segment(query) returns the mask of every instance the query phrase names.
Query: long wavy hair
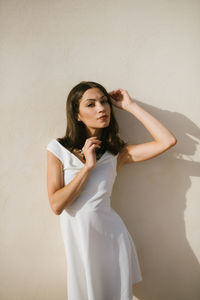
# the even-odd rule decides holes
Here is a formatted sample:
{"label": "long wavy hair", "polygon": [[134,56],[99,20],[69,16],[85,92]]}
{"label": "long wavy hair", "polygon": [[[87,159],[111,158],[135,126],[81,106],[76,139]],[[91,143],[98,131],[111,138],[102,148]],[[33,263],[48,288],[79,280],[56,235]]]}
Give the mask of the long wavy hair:
{"label": "long wavy hair", "polygon": [[104,87],[100,84],[95,82],[89,81],[81,81],[80,83],[73,87],[69,94],[67,98],[66,104],[66,108],[67,126],[65,135],[61,138],[57,138],[57,141],[63,145],[66,148],[72,152],[75,148],[81,150],[85,143],[85,140],[88,138],[86,134],[85,124],[77,120],[79,110],[79,106],[80,100],[85,92],[87,90],[91,88],[97,88],[101,90],[103,94],[107,96],[109,104],[111,109],[110,120],[109,126],[102,129],[100,140],[102,141],[101,148],[94,150],[98,153],[102,153],[107,150],[116,155],[127,143],[123,141],[120,137],[119,131],[119,127],[114,115],[114,112],[112,108],[112,104],[110,96]]}

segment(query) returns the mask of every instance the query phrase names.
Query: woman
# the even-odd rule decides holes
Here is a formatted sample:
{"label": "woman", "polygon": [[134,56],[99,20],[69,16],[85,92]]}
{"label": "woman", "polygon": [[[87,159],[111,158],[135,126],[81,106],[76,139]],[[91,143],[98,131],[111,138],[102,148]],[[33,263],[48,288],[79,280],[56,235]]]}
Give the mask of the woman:
{"label": "woman", "polygon": [[[110,205],[110,197],[117,172],[125,164],[146,160],[156,156],[160,154],[176,144],[176,138],[164,125],[133,101],[126,90],[118,89],[108,93],[103,86],[95,82],[82,81],[71,90],[67,99],[67,129],[64,137],[51,140],[47,147],[47,187],[50,206],[54,213],[60,216],[61,230],[66,252],[67,270],[67,282],[68,300],[132,300],[132,285],[142,280],[142,276],[134,243],[124,223],[120,217]],[[118,125],[114,116],[112,105],[130,113],[138,119],[150,133],[154,140],[146,143],[134,145],[127,144],[120,138]]]}

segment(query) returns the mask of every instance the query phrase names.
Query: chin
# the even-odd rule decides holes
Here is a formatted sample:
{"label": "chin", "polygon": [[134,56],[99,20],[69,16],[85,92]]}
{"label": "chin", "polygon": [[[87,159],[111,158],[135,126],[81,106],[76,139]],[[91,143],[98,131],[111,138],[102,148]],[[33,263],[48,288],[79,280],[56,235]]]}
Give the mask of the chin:
{"label": "chin", "polygon": [[105,128],[109,126],[109,124],[105,124],[102,128]]}

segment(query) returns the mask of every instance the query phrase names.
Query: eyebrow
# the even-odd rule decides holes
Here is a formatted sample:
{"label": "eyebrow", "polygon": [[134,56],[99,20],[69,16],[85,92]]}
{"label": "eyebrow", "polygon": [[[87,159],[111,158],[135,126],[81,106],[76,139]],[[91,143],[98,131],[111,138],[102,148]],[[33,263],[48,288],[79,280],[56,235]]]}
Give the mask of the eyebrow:
{"label": "eyebrow", "polygon": [[[95,101],[97,99],[88,99],[84,100],[84,102],[91,100]],[[108,97],[105,95],[104,95],[100,97],[100,99],[104,97]]]}

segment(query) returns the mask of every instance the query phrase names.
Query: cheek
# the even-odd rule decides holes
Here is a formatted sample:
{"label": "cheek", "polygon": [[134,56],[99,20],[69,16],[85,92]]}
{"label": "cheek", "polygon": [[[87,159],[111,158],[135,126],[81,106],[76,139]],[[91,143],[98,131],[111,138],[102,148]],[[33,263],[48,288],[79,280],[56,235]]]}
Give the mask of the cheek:
{"label": "cheek", "polygon": [[86,120],[90,119],[94,117],[94,112],[91,110],[82,110],[81,115],[82,115],[82,119],[83,118]]}

